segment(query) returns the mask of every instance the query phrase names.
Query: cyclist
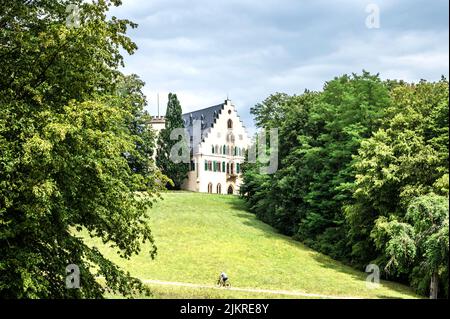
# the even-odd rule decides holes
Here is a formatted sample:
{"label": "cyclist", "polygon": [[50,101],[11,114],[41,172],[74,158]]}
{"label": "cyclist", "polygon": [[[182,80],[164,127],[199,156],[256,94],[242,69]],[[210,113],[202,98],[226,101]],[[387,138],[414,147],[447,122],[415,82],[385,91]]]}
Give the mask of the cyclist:
{"label": "cyclist", "polygon": [[221,283],[224,287],[225,286],[228,279],[228,277],[226,273],[222,271],[219,277],[218,284],[220,285]]}

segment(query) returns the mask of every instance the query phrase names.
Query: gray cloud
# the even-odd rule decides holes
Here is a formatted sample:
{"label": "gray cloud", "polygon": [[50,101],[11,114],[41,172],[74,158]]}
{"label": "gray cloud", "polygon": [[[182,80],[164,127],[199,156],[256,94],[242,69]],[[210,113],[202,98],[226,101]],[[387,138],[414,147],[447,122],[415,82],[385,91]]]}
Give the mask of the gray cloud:
{"label": "gray cloud", "polygon": [[[393,78],[415,81],[422,79],[437,80],[442,75],[448,76],[448,0],[385,0],[363,1],[352,0],[280,1],[273,0],[183,1],[179,0],[153,1],[124,0],[122,6],[112,11],[113,15],[126,18],[138,23],[139,28],[129,33],[140,49],[132,56],[126,57],[126,72],[138,74],[147,83],[145,91],[149,99],[149,109],[152,114],[156,113],[156,93],[160,91],[163,114],[168,91],[177,93],[185,111],[220,103],[228,94],[238,108],[245,124],[251,129],[253,125],[249,110],[252,106],[274,92],[301,93],[305,89],[320,90],[324,82],[344,73],[359,72],[363,69],[379,74],[384,78]],[[370,2],[380,6],[381,29],[368,29],[365,25],[367,14],[365,8]]]}

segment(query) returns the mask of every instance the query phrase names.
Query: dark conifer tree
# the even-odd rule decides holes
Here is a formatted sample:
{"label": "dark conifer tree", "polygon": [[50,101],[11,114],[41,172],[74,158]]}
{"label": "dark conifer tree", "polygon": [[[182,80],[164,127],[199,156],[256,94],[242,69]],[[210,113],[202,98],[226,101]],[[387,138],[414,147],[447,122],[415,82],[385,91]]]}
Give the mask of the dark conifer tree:
{"label": "dark conifer tree", "polygon": [[189,152],[186,142],[179,136],[175,139],[171,139],[171,132],[175,129],[184,128],[184,123],[182,117],[182,109],[176,94],[169,93],[165,121],[165,128],[161,130],[158,140],[158,145],[156,163],[163,173],[172,180],[173,183],[170,183],[166,186],[171,189],[180,189],[182,183],[187,176],[187,173],[190,165],[184,161],[178,162],[171,157],[171,152],[174,147],[177,151],[178,156],[182,156],[182,152]]}

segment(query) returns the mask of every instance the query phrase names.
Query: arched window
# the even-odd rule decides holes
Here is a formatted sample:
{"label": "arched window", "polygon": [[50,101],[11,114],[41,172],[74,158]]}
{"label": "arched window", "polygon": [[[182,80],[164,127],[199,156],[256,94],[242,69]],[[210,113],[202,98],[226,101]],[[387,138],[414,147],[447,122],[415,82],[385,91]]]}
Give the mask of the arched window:
{"label": "arched window", "polygon": [[214,154],[214,145],[212,145],[212,149],[210,150],[212,150],[212,154]]}
{"label": "arched window", "polygon": [[231,163],[230,168],[230,173],[233,174],[234,174],[234,163]]}
{"label": "arched window", "polygon": [[240,172],[240,163],[236,163],[236,173],[239,174]]}
{"label": "arched window", "polygon": [[235,142],[235,138],[233,133],[229,132],[226,136],[226,140],[227,142],[231,142],[233,143]]}
{"label": "arched window", "polygon": [[208,193],[212,193],[213,186],[212,183],[209,183],[208,186]]}
{"label": "arched window", "polygon": [[223,150],[222,154],[226,154],[226,147],[227,146],[223,145]]}
{"label": "arched window", "polygon": [[230,165],[231,164],[227,163],[226,173],[229,174],[230,172]]}
{"label": "arched window", "polygon": [[229,119],[227,123],[227,127],[228,129],[232,129],[233,127],[233,123],[231,119]]}
{"label": "arched window", "polygon": [[226,153],[228,156],[230,152],[230,148],[227,144],[226,149]]}
{"label": "arched window", "polygon": [[215,145],[215,149],[214,153],[218,154],[219,152],[218,145]]}
{"label": "arched window", "polygon": [[229,185],[227,192],[229,194],[233,194],[233,186],[231,185]]}
{"label": "arched window", "polygon": [[217,194],[221,194],[221,184],[219,184],[221,183],[217,184]]}

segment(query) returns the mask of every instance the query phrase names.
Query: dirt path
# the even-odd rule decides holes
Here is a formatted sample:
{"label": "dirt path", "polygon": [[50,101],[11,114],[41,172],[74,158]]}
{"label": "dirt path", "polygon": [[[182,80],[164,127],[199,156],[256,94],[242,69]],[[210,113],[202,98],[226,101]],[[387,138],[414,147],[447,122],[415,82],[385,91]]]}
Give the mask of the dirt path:
{"label": "dirt path", "polygon": [[307,297],[321,298],[336,299],[361,299],[361,297],[349,296],[338,296],[318,294],[308,293],[299,291],[279,290],[258,289],[252,288],[239,288],[235,287],[223,288],[219,288],[213,285],[208,285],[188,283],[163,281],[147,279],[148,280],[142,280],[143,283],[152,284],[165,285],[185,287],[198,288],[221,289],[225,289],[235,291],[262,293],[282,295],[300,296]]}

